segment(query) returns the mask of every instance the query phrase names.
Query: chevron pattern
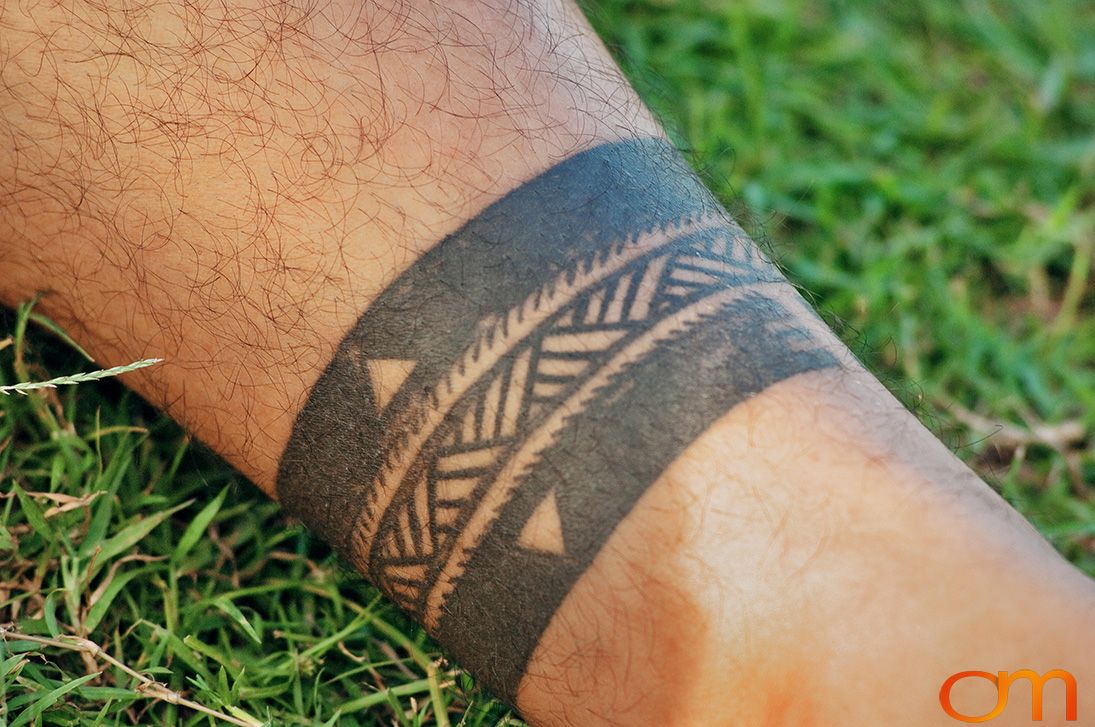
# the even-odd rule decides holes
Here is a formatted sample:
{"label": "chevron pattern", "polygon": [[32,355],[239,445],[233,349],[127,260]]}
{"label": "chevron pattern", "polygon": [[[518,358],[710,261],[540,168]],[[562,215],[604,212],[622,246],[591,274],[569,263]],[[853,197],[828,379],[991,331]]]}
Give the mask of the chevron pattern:
{"label": "chevron pattern", "polygon": [[[453,552],[454,543],[484,499],[510,455],[536,425],[609,360],[614,352],[667,316],[721,290],[780,280],[777,271],[732,227],[721,224],[672,238],[572,296],[549,320],[521,339],[455,403],[418,453],[381,518],[366,563],[372,578],[403,608],[416,616],[425,617],[427,595]],[[574,271],[566,271],[559,279],[574,278]],[[595,266],[604,261],[596,260],[585,264]]]}

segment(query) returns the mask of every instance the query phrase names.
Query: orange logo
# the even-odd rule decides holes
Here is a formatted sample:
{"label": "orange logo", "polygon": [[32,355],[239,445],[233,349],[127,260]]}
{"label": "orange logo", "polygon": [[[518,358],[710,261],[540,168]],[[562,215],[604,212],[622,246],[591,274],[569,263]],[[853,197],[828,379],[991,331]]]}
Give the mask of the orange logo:
{"label": "orange logo", "polygon": [[[1040,675],[1029,668],[1010,673],[1003,671],[994,674],[982,671],[965,671],[954,674],[943,683],[939,693],[939,701],[945,712],[952,718],[968,723],[986,722],[999,716],[1006,708],[1010,687],[1017,680],[1030,680],[1032,691],[1032,721],[1043,721],[1043,690],[1046,683],[1054,679],[1063,680],[1065,687],[1065,721],[1077,721],[1077,684],[1072,674],[1062,669],[1055,669]],[[951,703],[951,690],[956,683],[967,678],[978,678],[988,680],[996,686],[998,696],[996,706],[990,711],[982,715],[967,715],[958,712]]]}

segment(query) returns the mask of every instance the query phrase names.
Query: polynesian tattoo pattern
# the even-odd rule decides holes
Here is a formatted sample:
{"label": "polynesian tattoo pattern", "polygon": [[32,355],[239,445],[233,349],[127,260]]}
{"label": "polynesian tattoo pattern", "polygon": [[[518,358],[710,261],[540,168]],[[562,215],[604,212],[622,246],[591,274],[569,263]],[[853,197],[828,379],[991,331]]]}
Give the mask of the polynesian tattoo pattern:
{"label": "polynesian tattoo pattern", "polygon": [[282,501],[427,628],[490,687],[512,701],[528,660],[557,607],[634,503],[691,441],[736,404],[794,374],[836,365],[834,357],[805,323],[812,314],[663,141],[645,140],[604,145],[571,158],[512,192],[424,255],[373,303],[346,338],[298,418],[278,475]]}

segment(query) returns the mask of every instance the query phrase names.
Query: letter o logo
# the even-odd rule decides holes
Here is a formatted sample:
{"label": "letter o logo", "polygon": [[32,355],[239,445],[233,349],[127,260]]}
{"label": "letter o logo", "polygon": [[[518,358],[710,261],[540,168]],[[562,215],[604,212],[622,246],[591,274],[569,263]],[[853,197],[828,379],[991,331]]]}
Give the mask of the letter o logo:
{"label": "letter o logo", "polygon": [[[1002,694],[999,689],[999,676],[988,672],[980,671],[962,671],[951,676],[943,684],[939,693],[939,700],[942,707],[949,716],[957,720],[968,723],[977,723],[989,721],[1000,715],[1006,707],[1008,699],[1006,691]],[[997,689],[997,703],[994,709],[983,715],[970,716],[962,714],[955,710],[951,702],[951,690],[956,683],[964,678],[981,678],[992,682]]]}

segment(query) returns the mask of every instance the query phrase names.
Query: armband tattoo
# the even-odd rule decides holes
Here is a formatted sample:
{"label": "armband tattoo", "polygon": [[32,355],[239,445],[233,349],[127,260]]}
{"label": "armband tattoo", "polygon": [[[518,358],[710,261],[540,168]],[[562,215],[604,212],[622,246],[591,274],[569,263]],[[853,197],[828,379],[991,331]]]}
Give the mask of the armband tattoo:
{"label": "armband tattoo", "polygon": [[671,462],[718,418],[749,397],[794,374],[838,365],[833,355],[802,322],[812,313],[709,194],[669,143],[650,139],[607,144],[569,158],[508,194],[424,254],[372,303],[343,341],[300,413],[279,466],[278,489],[282,502],[432,633],[461,663],[502,697],[512,702],[531,655],[554,613],[622,519]]}

